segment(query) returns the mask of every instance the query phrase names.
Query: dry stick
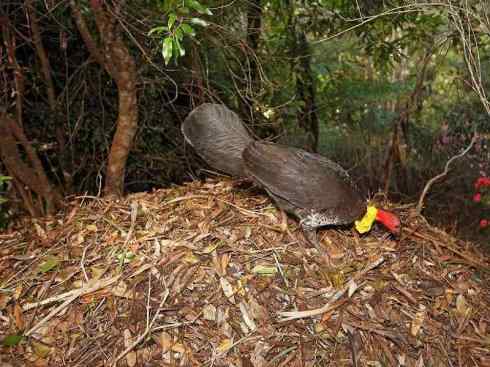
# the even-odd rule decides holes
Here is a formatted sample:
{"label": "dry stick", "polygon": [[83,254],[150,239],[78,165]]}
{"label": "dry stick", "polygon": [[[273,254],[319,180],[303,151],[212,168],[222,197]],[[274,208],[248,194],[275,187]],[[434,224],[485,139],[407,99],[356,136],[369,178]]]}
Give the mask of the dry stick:
{"label": "dry stick", "polygon": [[160,303],[158,308],[151,321],[147,326],[144,332],[129,346],[122,352],[117,356],[111,365],[114,367],[116,366],[118,361],[122,358],[137,346],[152,330],[153,325],[160,314],[160,312],[169,295],[169,291],[167,288],[164,293],[164,295]]}
{"label": "dry stick", "polygon": [[[92,293],[113,283],[120,279],[120,275],[107,279],[99,280],[92,283],[88,284],[84,287],[75,291],[67,292],[71,294],[67,300],[53,310],[39,322],[33,327],[24,334],[24,336],[29,336],[47,322],[59,312],[68,306],[72,302],[77,298],[86,294]],[[66,293],[57,298],[60,299],[66,298]],[[43,302],[39,302],[36,306],[41,304]],[[27,306],[31,306],[32,309],[32,305],[25,305]]]}
{"label": "dry stick", "polygon": [[182,201],[194,199],[199,198],[204,198],[209,199],[209,196],[207,195],[187,195],[189,196],[184,196],[173,199],[166,202],[162,203],[162,206],[165,207],[171,204],[176,203]]}
{"label": "dry stick", "polygon": [[[343,288],[336,292],[332,297],[329,302],[320,308],[311,310],[303,311],[299,311],[279,312],[279,315],[284,318],[279,321],[282,322],[289,321],[302,318],[310,317],[322,314],[330,310],[334,302],[335,302],[339,299],[351,288],[353,284],[352,282],[357,280],[362,277],[368,272],[380,265],[384,261],[384,257],[380,257],[372,263],[367,266],[362,270],[352,277]],[[360,287],[356,287],[355,290],[356,290]]]}
{"label": "dry stick", "polygon": [[79,289],[75,289],[56,296],[50,297],[38,302],[32,303],[28,303],[22,306],[22,310],[25,312],[34,308],[42,306],[70,298],[75,295],[81,290]]}
{"label": "dry stick", "polygon": [[[84,290],[92,285],[88,284],[83,288],[72,290],[56,296],[50,297],[38,302],[32,303],[28,303],[23,305],[22,309],[24,312],[34,308],[42,306],[70,298],[73,296],[77,296],[75,298],[82,295],[86,294],[113,283],[111,280],[108,284],[100,284],[100,287],[94,290],[93,291],[91,287],[88,292]],[[156,265],[152,264],[145,264],[127,278],[132,278],[151,268]],[[108,280],[115,279],[116,278],[112,278]]]}
{"label": "dry stick", "polygon": [[130,228],[126,236],[125,243],[124,241],[123,247],[125,249],[130,240],[133,234],[136,222],[137,216],[138,204],[136,201],[132,201],[130,206],[131,208],[131,215],[130,213],[131,221]]}
{"label": "dry stick", "polygon": [[489,266],[485,264],[460,251],[460,250],[454,248],[450,245],[442,241],[439,241],[429,236],[421,234],[415,231],[413,231],[407,236],[412,236],[420,238],[431,242],[437,245],[445,248],[448,249],[458,255],[465,260],[469,262],[469,264],[485,269]]}
{"label": "dry stick", "polygon": [[449,170],[449,166],[456,160],[462,157],[468,153],[471,149],[475,143],[477,139],[477,134],[475,133],[470,143],[467,148],[447,161],[443,172],[429,180],[425,186],[420,197],[417,205],[416,210],[417,215],[420,215],[425,197],[432,185],[437,181],[447,175]]}

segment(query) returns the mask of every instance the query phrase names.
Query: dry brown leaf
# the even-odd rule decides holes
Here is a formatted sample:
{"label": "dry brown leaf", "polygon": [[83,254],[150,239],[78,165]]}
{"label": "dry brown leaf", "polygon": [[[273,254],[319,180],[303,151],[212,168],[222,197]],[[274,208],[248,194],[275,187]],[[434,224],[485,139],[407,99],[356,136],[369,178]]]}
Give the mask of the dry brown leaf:
{"label": "dry brown leaf", "polygon": [[268,365],[266,358],[265,358],[267,354],[271,348],[270,345],[262,341],[255,342],[255,346],[250,359],[254,367],[264,367]]}
{"label": "dry brown leaf", "polygon": [[92,232],[97,232],[98,230],[97,226],[94,224],[90,224],[85,227],[87,231]]}
{"label": "dry brown leaf", "polygon": [[416,337],[425,321],[426,313],[425,311],[420,311],[415,314],[415,316],[412,321],[411,325],[410,332],[413,337]]}
{"label": "dry brown leaf", "polygon": [[17,303],[15,303],[14,306],[14,316],[16,328],[19,330],[24,330],[24,324],[25,326],[24,319],[22,309],[22,307]]}
{"label": "dry brown leaf", "polygon": [[255,331],[257,327],[255,323],[255,322],[250,314],[248,306],[243,301],[239,303],[239,308],[241,312],[243,321],[251,332]]}
{"label": "dry brown leaf", "polygon": [[171,350],[173,343],[172,337],[171,337],[169,333],[165,332],[163,332],[159,334],[157,339],[156,340],[157,342],[160,346],[162,350],[162,354],[167,352],[167,351]]}
{"label": "dry brown leaf", "polygon": [[[133,341],[133,339],[131,333],[129,329],[126,329],[123,331],[124,345],[127,349],[128,348],[132,345]],[[136,365],[137,359],[136,352],[132,351],[130,351],[130,352],[126,354],[126,363],[127,363],[129,367],[133,367]]]}
{"label": "dry brown leaf", "polygon": [[106,273],[107,269],[107,267],[97,266],[91,266],[90,269],[92,277],[92,279],[101,279],[102,276]]}
{"label": "dry brown leaf", "polygon": [[230,339],[225,339],[221,341],[217,348],[217,351],[220,353],[225,353],[232,347],[233,343],[234,342]]}
{"label": "dry brown leaf", "polygon": [[202,310],[204,319],[210,321],[216,321],[216,308],[214,305],[210,304],[207,304],[209,305],[204,306]]}
{"label": "dry brown leaf", "polygon": [[224,294],[231,303],[235,303],[234,293],[233,288],[229,281],[224,277],[220,277],[220,284]]}
{"label": "dry brown leaf", "polygon": [[171,349],[172,349],[173,352],[184,354],[186,351],[186,350],[185,346],[181,343],[176,342],[176,343],[173,344]]}
{"label": "dry brown leaf", "polygon": [[52,352],[52,348],[49,346],[43,343],[33,340],[31,345],[35,354],[40,358],[46,358]]}
{"label": "dry brown leaf", "polygon": [[22,295],[23,289],[24,289],[22,283],[21,285],[20,283],[16,285],[15,290],[13,296],[14,300],[19,300],[21,295]]}
{"label": "dry brown leaf", "polygon": [[9,294],[5,293],[0,293],[0,311],[4,309],[6,309],[5,308],[12,298]]}
{"label": "dry brown leaf", "polygon": [[230,256],[232,256],[228,253],[226,253],[221,256],[220,266],[221,268],[221,274],[225,275],[227,272],[228,265],[230,260]]}
{"label": "dry brown leaf", "polygon": [[199,258],[191,251],[188,251],[184,257],[183,256],[183,261],[184,261],[189,264],[194,265],[192,264],[196,264],[200,262]]}
{"label": "dry brown leaf", "polygon": [[467,317],[471,311],[471,307],[469,307],[464,296],[461,294],[459,294],[456,298],[456,309],[458,314],[462,317]]}
{"label": "dry brown leaf", "polygon": [[134,298],[133,292],[129,291],[127,285],[124,281],[119,281],[115,286],[111,287],[110,291],[114,296],[133,300]]}

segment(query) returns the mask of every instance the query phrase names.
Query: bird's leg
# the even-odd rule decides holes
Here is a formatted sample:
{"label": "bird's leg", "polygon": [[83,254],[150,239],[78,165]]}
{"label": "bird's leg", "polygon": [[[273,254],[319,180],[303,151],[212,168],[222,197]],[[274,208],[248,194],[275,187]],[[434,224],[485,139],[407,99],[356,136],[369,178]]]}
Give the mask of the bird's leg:
{"label": "bird's leg", "polygon": [[317,228],[315,227],[311,227],[305,224],[306,223],[301,223],[301,224],[305,238],[305,239],[319,251],[320,255],[326,255],[328,259],[330,259],[329,255],[325,248],[321,246],[321,245],[318,239],[317,232]]}
{"label": "bird's leg", "polygon": [[314,246],[319,252],[323,252],[324,251],[321,247],[320,243],[318,241],[317,231],[316,228],[314,228],[307,226],[303,224],[302,227],[305,238],[309,244]]}
{"label": "bird's leg", "polygon": [[281,225],[280,225],[282,233],[286,232],[286,233],[291,241],[294,242],[296,241],[295,237],[294,237],[289,228],[288,223],[288,216],[286,212],[282,209],[280,209],[281,219]]}

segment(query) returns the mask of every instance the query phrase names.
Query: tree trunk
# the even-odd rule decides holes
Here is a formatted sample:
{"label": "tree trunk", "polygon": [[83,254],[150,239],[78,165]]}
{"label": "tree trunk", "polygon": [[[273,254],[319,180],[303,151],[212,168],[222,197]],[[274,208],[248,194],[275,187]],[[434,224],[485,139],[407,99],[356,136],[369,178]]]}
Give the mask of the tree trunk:
{"label": "tree trunk", "polygon": [[98,31],[101,39],[102,47],[98,46],[92,37],[76,2],[71,0],[70,4],[75,21],[85,43],[91,54],[105,69],[117,83],[119,101],[115,135],[114,135],[108,158],[104,194],[119,196],[123,195],[125,170],[127,160],[138,125],[138,112],[136,82],[137,78],[136,65],[122,37],[116,18],[113,14],[118,14],[120,9],[116,7],[109,11],[101,0],[90,0],[90,6],[94,15]]}
{"label": "tree trunk", "polygon": [[[8,172],[16,181],[20,189],[19,191],[24,201],[25,206],[30,212],[31,216],[39,216],[45,214],[54,214],[61,206],[62,198],[58,191],[52,187],[48,180],[41,163],[35,151],[26,137],[21,127],[11,118],[4,114],[0,115],[0,157]],[[25,190],[25,186],[37,196],[32,200]],[[23,151],[18,148],[22,147]]]}
{"label": "tree trunk", "polygon": [[46,86],[46,91],[48,99],[48,103],[51,111],[51,117],[50,119],[56,133],[56,139],[58,144],[57,149],[58,154],[57,158],[63,177],[57,177],[63,186],[66,193],[71,192],[72,186],[72,168],[67,157],[66,142],[64,129],[61,125],[62,121],[59,111],[58,105],[51,69],[51,65],[46,51],[42,41],[41,32],[39,26],[39,22],[33,0],[26,0],[25,4],[29,17],[33,43],[41,66],[41,70],[42,78]]}
{"label": "tree trunk", "polygon": [[247,44],[250,51],[249,66],[250,64],[250,81],[252,93],[258,85],[259,76],[258,61],[258,57],[257,55],[261,29],[262,17],[262,13],[261,0],[251,0],[248,5],[247,18]]}
{"label": "tree trunk", "polygon": [[298,35],[296,41],[296,47],[297,67],[296,88],[299,99],[303,101],[303,106],[298,114],[298,124],[306,131],[307,137],[307,149],[313,152],[317,152],[318,148],[319,134],[319,122],[316,110],[316,99],[314,77],[311,68],[311,57],[309,44],[303,31],[298,31]]}
{"label": "tree trunk", "polygon": [[259,44],[262,20],[262,13],[261,0],[250,0],[247,9],[247,18],[246,41],[245,47],[242,50],[245,56],[241,70],[243,77],[239,79],[239,83],[237,83],[237,90],[243,103],[240,103],[240,109],[245,116],[250,116],[253,120],[256,101],[255,98],[259,91],[260,85],[260,76],[258,54],[258,48]]}

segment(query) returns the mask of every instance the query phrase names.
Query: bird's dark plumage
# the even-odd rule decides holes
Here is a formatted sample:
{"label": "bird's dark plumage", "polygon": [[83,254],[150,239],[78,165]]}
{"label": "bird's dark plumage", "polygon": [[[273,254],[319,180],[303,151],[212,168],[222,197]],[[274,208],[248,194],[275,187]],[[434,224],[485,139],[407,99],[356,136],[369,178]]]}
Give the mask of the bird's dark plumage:
{"label": "bird's dark plumage", "polygon": [[253,140],[249,134],[240,118],[232,111],[223,105],[206,103],[201,105],[192,111],[187,117],[181,127],[182,132],[187,142],[193,147],[197,154],[207,162],[213,168],[235,177],[244,177],[244,171],[242,153],[246,146],[250,144]]}
{"label": "bird's dark plumage", "polygon": [[366,203],[358,191],[347,172],[337,164],[320,155],[307,152],[300,149],[269,143],[255,141],[247,146],[243,153],[246,173],[267,190],[276,201],[279,206],[299,217],[303,224],[313,228],[325,225],[333,225],[348,224],[362,217],[366,211]]}

